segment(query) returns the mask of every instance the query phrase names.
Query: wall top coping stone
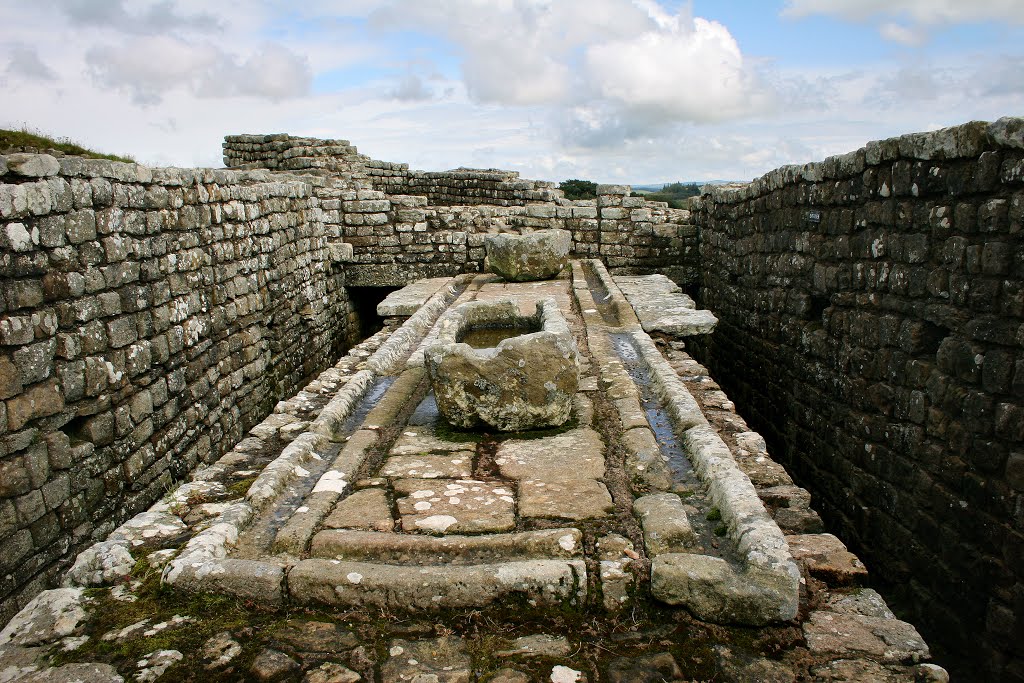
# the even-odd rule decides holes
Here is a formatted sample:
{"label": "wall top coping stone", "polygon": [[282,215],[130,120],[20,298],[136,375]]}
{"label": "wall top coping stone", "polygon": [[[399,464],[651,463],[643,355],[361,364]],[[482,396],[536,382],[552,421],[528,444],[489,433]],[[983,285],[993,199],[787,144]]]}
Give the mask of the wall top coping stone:
{"label": "wall top coping stone", "polygon": [[701,190],[701,197],[710,197],[713,201],[729,203],[743,201],[771,192],[798,181],[818,182],[849,177],[861,173],[867,168],[903,158],[921,160],[941,160],[976,157],[986,151],[998,149],[1024,149],[1024,117],[1003,117],[994,122],[975,121],[933,131],[907,134],[883,140],[870,142],[858,150],[802,165],[787,165],[773,170],[747,184],[720,186],[705,185]]}
{"label": "wall top coping stone", "polygon": [[302,184],[307,186],[303,194],[309,194],[311,186],[324,187],[332,181],[323,177],[270,171],[261,169],[241,171],[230,169],[164,167],[149,167],[138,164],[69,156],[58,158],[45,154],[16,153],[5,156],[0,155],[0,182],[17,182],[18,178],[59,176],[89,178],[102,178],[130,183],[156,184],[172,186],[202,184],[232,185],[237,184]]}

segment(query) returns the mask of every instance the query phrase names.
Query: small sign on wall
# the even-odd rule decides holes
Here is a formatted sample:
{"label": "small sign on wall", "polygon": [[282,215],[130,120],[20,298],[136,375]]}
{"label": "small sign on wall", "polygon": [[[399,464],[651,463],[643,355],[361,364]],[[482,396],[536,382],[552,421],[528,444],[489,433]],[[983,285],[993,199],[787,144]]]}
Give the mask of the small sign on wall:
{"label": "small sign on wall", "polygon": [[812,223],[819,223],[821,219],[821,215],[820,211],[816,210],[811,210],[807,212],[807,220]]}

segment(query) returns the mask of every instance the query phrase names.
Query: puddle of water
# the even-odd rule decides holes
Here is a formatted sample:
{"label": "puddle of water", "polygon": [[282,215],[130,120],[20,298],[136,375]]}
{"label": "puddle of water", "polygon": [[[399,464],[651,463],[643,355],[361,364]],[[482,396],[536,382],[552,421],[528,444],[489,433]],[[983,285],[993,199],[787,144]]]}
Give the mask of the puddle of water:
{"label": "puddle of water", "polygon": [[431,390],[427,395],[420,403],[410,417],[407,423],[410,426],[424,426],[433,425],[439,420],[439,413],[434,393]]}
{"label": "puddle of water", "polygon": [[483,349],[496,347],[503,340],[539,331],[537,329],[522,327],[482,327],[480,328],[472,328],[466,331],[459,341],[467,344],[474,348]]}
{"label": "puddle of water", "polygon": [[663,405],[657,396],[649,368],[642,360],[630,336],[625,333],[610,333],[609,337],[616,352],[622,360],[626,370],[639,389],[641,403],[651,428],[664,456],[668,459],[673,478],[676,482],[696,485],[698,480],[682,446],[677,439],[669,416]]}
{"label": "puddle of water", "polygon": [[[261,514],[244,533],[239,545],[239,551],[235,555],[243,555],[254,550],[261,553],[268,549],[279,531],[299,507],[325,471],[330,467],[341,448],[342,443],[336,443],[320,454],[322,459],[309,461],[302,466],[305,473],[293,479],[274,504]],[[381,399],[387,390],[395,381],[397,377],[380,377],[375,380],[342,426],[345,437],[355,432],[362,423],[366,416]]]}

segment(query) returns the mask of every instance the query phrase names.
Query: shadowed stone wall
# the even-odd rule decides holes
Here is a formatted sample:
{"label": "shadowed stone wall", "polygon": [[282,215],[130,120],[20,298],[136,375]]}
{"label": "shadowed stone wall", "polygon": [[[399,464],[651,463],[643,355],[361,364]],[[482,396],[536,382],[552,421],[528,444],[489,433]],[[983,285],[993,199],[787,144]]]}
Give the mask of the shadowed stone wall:
{"label": "shadowed stone wall", "polygon": [[701,238],[701,303],[720,318],[715,332],[698,353],[799,484],[812,490],[827,522],[865,560],[875,578],[929,640],[1002,680],[1024,680],[1024,264],[1024,119],[1004,119],[872,143],[853,153],[804,166],[780,168],[743,189],[707,191],[695,215]]}
{"label": "shadowed stone wall", "polygon": [[130,164],[35,155],[0,157],[0,545],[0,624],[49,581],[83,545],[104,537],[116,524],[160,498],[173,480],[228,450],[282,398],[292,395],[310,375],[323,369],[348,345],[349,306],[341,269],[332,262],[313,182],[270,173],[147,168]]}
{"label": "shadowed stone wall", "polygon": [[316,190],[323,202],[324,220],[338,238],[354,247],[348,271],[349,283],[359,286],[400,286],[419,278],[484,271],[484,235],[490,232],[515,232],[556,227],[569,230],[573,236],[573,255],[583,258],[600,257],[614,273],[665,273],[684,286],[696,285],[699,270],[696,230],[687,211],[668,208],[667,204],[630,196],[629,186],[601,185],[596,201],[568,201],[553,182],[520,179],[517,172],[488,169],[461,169],[439,172],[410,171],[407,165],[373,160],[357,151],[348,140],[322,140],[273,134],[226,136],[224,144],[224,163],[230,167],[251,169],[262,168],[318,175],[336,181]]}

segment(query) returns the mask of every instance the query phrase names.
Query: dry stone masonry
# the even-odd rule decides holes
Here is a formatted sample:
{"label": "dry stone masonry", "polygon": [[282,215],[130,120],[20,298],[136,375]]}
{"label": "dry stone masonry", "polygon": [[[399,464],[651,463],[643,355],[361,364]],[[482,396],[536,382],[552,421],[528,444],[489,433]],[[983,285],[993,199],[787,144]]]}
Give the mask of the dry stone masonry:
{"label": "dry stone masonry", "polygon": [[741,189],[707,190],[695,217],[700,229],[702,264],[701,300],[720,319],[715,333],[694,346],[796,479],[815,491],[824,517],[866,559],[875,576],[930,637],[969,660],[994,680],[1024,680],[1024,401],[1024,282],[1021,230],[1024,225],[1024,120],[1000,119],[869,143],[865,148],[818,163],[781,168]]}
{"label": "dry stone masonry", "polygon": [[[258,134],[225,138],[225,170],[169,169],[24,153],[0,157],[0,614],[0,670],[4,679],[160,680],[161,676],[326,680],[948,680],[914,626],[896,618],[869,580],[892,592],[952,654],[979,631],[990,678],[1021,679],[1021,496],[1016,386],[1019,260],[1024,122],[1007,119],[884,141],[824,163],[778,170],[746,187],[707,190],[693,214],[631,196],[628,186],[601,185],[594,201],[566,201],[554,185],[488,169],[426,173],[363,156],[347,141]],[[459,310],[508,300],[523,320],[543,309],[571,337],[579,365],[566,423],[525,432],[454,427],[444,418],[428,376],[431,350],[458,326]],[[486,273],[488,235],[528,236],[550,228],[567,237],[570,266],[550,280],[515,282]],[[753,431],[690,351],[711,366],[766,438]],[[360,341],[375,302],[384,329]],[[486,328],[477,343],[485,350],[506,344]],[[827,533],[808,489],[839,537]],[[769,454],[769,445],[791,469],[802,487]]]}

